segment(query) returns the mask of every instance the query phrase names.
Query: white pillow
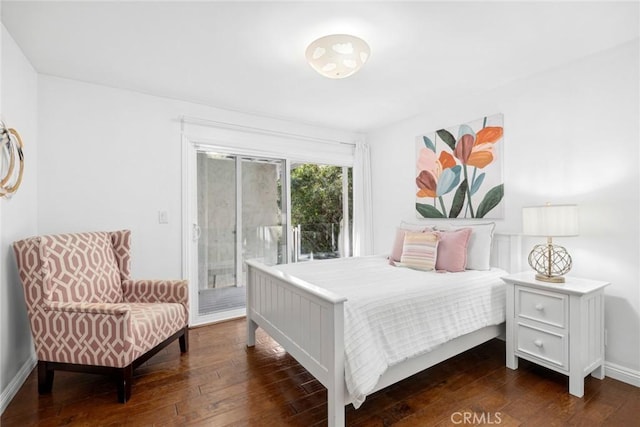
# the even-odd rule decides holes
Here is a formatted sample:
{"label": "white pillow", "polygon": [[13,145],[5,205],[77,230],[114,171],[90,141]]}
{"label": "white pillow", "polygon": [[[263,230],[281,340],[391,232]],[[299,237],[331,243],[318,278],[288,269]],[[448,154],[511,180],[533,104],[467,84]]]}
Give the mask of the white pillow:
{"label": "white pillow", "polygon": [[488,270],[491,268],[490,263],[493,232],[495,228],[495,223],[491,223],[473,224],[442,224],[438,225],[438,229],[443,230],[458,230],[464,228],[471,228],[472,230],[467,249],[467,260],[466,269],[471,270]]}
{"label": "white pillow", "polygon": [[420,231],[418,232],[430,231],[434,229],[436,227],[432,224],[428,224],[424,223],[420,224],[405,222],[406,221],[401,221],[399,228],[404,230],[411,231]]}

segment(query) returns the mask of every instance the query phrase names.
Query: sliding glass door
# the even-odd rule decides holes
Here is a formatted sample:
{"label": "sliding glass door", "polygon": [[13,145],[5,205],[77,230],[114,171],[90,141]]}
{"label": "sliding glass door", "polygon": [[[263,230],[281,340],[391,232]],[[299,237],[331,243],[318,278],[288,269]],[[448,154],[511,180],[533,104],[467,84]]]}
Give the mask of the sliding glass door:
{"label": "sliding glass door", "polygon": [[244,263],[245,259],[257,259],[269,265],[286,262],[287,247],[286,208],[284,193],[285,169],[283,160],[232,155],[199,150],[196,155],[197,173],[197,216],[196,233],[197,243],[198,317],[211,321],[243,315],[245,308],[246,267]]}
{"label": "sliding glass door", "polygon": [[190,282],[191,325],[197,325],[245,315],[246,260],[255,259],[268,265],[348,256],[352,256],[352,170],[350,166],[325,164],[278,158],[247,151],[235,152],[225,147],[194,144],[192,151],[186,151],[185,156],[189,179],[185,183],[188,196],[185,211],[185,266]]}

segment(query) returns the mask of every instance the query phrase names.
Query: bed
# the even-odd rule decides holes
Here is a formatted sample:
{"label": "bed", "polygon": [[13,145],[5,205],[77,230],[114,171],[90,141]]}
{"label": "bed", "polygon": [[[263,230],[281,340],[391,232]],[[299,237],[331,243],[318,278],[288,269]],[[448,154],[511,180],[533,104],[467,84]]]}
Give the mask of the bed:
{"label": "bed", "polygon": [[[328,391],[328,425],[343,426],[345,421],[344,406],[351,403],[357,408],[368,395],[504,333],[504,286],[500,276],[519,269],[520,241],[517,235],[495,234],[491,244],[491,270],[441,274],[434,272],[425,272],[390,266],[385,257],[375,256],[274,266],[270,267],[253,260],[248,260],[247,307],[247,346],[254,347],[256,328],[261,327],[318,380]],[[404,336],[396,331],[371,333],[367,324],[370,318],[386,317],[417,325],[415,333],[431,326],[428,340],[414,346],[414,336]],[[412,318],[408,314],[416,311],[416,304],[429,304],[429,300],[417,293],[419,277],[433,277],[436,303]],[[488,308],[479,319],[453,319],[440,311],[440,319],[425,319],[423,323],[420,317],[426,313],[438,312],[438,306],[447,312],[462,312],[461,306],[472,312],[478,311],[476,306]],[[444,322],[457,324],[454,331],[440,327]],[[468,289],[482,288],[478,294],[469,294]],[[379,288],[387,288],[388,295],[380,294]],[[482,301],[470,308],[469,301]],[[381,295],[389,306],[379,303]],[[378,352],[379,344],[384,347],[383,353]],[[400,303],[400,310],[390,308]],[[483,286],[468,284],[482,282]]]}

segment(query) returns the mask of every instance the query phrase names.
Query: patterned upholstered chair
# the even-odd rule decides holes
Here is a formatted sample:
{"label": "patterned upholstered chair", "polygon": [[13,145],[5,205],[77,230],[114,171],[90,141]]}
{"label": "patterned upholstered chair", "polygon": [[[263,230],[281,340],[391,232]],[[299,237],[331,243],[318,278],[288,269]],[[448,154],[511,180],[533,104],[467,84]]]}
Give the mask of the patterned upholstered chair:
{"label": "patterned upholstered chair", "polygon": [[178,337],[182,353],[188,351],[188,293],[186,281],[152,280],[130,280],[130,230],[112,232],[92,232],[34,237],[15,242],[13,246],[24,291],[38,362],[38,386],[40,394],[51,392],[55,370],[64,370],[105,374],[114,376],[117,382],[118,400],[124,403],[130,398],[133,370]]}

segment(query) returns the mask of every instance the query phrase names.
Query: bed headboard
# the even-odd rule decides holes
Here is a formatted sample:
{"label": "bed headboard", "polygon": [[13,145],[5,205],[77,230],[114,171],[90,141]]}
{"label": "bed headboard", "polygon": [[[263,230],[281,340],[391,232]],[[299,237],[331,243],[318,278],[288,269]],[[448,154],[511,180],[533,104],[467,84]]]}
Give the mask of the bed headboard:
{"label": "bed headboard", "polygon": [[503,269],[510,273],[514,273],[522,271],[521,234],[494,233],[492,242],[491,255],[491,266]]}

